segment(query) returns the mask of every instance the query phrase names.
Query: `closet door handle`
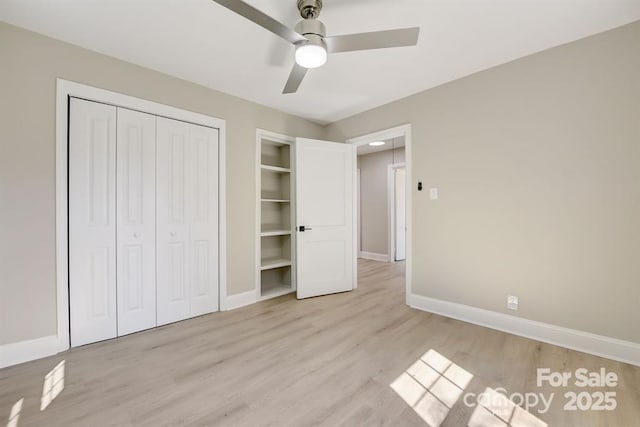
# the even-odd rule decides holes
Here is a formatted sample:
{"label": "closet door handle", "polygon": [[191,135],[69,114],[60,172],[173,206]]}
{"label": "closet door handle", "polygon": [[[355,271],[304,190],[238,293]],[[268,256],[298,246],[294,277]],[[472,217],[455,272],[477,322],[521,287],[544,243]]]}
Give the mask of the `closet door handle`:
{"label": "closet door handle", "polygon": [[312,230],[312,228],[304,226],[299,226],[299,230],[300,232],[304,232],[307,231]]}
{"label": "closet door handle", "polygon": [[133,237],[136,238],[140,238],[141,236],[141,234],[137,232],[135,232],[134,234],[133,232]]}
{"label": "closet door handle", "polygon": [[172,237],[175,237],[176,236],[176,232],[172,232],[174,231],[170,232],[170,236]]}

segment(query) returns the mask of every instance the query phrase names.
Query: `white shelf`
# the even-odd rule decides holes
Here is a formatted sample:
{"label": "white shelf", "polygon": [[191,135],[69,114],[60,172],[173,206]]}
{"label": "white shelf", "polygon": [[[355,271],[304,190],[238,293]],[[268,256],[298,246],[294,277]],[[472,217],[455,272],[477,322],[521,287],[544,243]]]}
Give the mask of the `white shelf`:
{"label": "white shelf", "polygon": [[263,199],[265,198],[261,199],[262,202],[266,202],[281,203],[288,203],[291,201],[288,199]]}
{"label": "white shelf", "polygon": [[282,173],[290,173],[292,169],[281,167],[268,165],[262,164],[260,168],[264,171],[268,171]]}
{"label": "white shelf", "polygon": [[279,229],[276,229],[272,230],[262,230],[261,235],[261,237],[278,236],[287,235],[291,235],[292,231],[291,230]]}
{"label": "white shelf", "polygon": [[267,258],[261,260],[261,270],[266,270],[283,267],[290,266],[292,263],[290,259],[282,258]]}
{"label": "white shelf", "polygon": [[295,292],[295,290],[291,289],[291,286],[287,285],[276,285],[278,286],[273,286],[262,292],[260,300],[264,300],[273,298],[281,296]]}

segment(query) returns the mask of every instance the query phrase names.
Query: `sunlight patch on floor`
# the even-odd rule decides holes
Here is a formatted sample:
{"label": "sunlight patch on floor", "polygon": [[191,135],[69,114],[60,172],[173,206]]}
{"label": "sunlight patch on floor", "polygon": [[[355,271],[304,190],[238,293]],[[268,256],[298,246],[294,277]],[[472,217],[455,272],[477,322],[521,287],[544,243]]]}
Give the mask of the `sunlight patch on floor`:
{"label": "sunlight patch on floor", "polygon": [[455,364],[432,348],[427,352],[403,373],[391,384],[391,388],[431,427],[439,427],[453,406],[459,399],[465,389],[473,378],[472,374]]}
{"label": "sunlight patch on floor", "polygon": [[468,427],[546,427],[547,424],[513,402],[505,395],[487,387],[483,393],[483,398],[478,400],[478,405],[474,411],[469,421]]}
{"label": "sunlight patch on floor", "polygon": [[61,393],[64,388],[65,368],[65,359],[57,365],[45,376],[41,400],[40,410],[44,411],[55,398]]}
{"label": "sunlight patch on floor", "polygon": [[24,399],[25,398],[22,398],[16,402],[12,407],[9,417],[7,425],[7,427],[17,427]]}

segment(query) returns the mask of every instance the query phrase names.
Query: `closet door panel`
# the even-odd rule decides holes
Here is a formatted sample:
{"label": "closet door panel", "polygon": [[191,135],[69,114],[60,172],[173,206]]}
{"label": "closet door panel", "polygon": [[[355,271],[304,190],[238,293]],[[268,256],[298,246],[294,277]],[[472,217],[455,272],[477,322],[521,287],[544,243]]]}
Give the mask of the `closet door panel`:
{"label": "closet door panel", "polygon": [[196,316],[217,311],[219,306],[218,295],[218,130],[196,125],[190,125],[190,143],[192,155],[191,162],[192,202],[191,221],[191,249],[192,257],[190,265],[192,282],[191,295],[191,315]]}
{"label": "closet door panel", "polygon": [[156,299],[155,186],[155,168],[156,134],[155,116],[118,107],[117,114],[117,291],[118,335],[124,335],[156,326]]}
{"label": "closet door panel", "polygon": [[116,304],[116,107],[70,98],[69,153],[69,285],[71,343],[72,347],[115,337],[117,333]]}
{"label": "closet door panel", "polygon": [[156,208],[157,298],[157,316],[158,326],[190,317],[190,270],[189,266],[190,252],[190,241],[189,224],[190,210],[189,201],[191,197],[189,165],[190,154],[189,133],[189,125],[183,122],[157,117],[156,196]]}

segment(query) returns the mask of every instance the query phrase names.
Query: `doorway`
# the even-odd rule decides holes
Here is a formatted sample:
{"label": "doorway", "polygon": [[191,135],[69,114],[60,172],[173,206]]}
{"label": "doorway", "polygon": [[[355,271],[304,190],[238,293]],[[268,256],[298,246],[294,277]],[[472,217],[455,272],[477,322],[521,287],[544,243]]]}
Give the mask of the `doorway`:
{"label": "doorway", "polygon": [[377,262],[393,263],[400,267],[404,266],[406,281],[405,285],[406,296],[410,294],[411,272],[411,186],[410,182],[411,172],[411,125],[405,125],[373,133],[347,140],[347,143],[354,145],[357,153],[356,160],[356,186],[354,194],[357,196],[355,222],[357,249],[354,261],[357,270],[358,259]]}

